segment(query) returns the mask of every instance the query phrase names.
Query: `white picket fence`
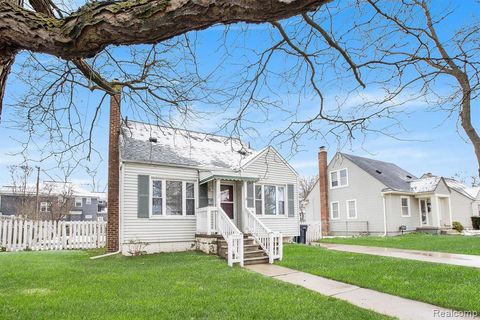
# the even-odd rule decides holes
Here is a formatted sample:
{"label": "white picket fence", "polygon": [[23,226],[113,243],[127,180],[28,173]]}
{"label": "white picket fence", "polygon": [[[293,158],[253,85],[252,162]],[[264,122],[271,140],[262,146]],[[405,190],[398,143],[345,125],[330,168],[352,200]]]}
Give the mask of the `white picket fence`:
{"label": "white picket fence", "polygon": [[12,219],[4,220],[0,219],[0,250],[7,251],[40,250],[88,249],[97,248],[105,246],[106,240],[106,222],[94,221],[81,221],[77,222],[61,221],[39,221]]}

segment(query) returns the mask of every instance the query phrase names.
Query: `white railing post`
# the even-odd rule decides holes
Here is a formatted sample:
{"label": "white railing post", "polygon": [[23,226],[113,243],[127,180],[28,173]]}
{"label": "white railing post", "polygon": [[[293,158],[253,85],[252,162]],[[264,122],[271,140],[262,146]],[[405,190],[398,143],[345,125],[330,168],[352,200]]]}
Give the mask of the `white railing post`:
{"label": "white railing post", "polygon": [[239,243],[239,247],[238,249],[239,253],[240,265],[242,268],[244,265],[244,258],[243,260],[244,254],[244,240],[243,235],[240,235]]}
{"label": "white railing post", "polygon": [[211,235],[211,208],[209,207],[207,207],[206,215],[207,231],[207,235]]}
{"label": "white railing post", "polygon": [[269,252],[268,257],[269,255],[269,262],[271,265],[274,261],[274,239],[273,234],[271,231],[269,234]]}
{"label": "white railing post", "polygon": [[279,255],[278,259],[281,261],[283,258],[283,238],[281,234],[279,234],[278,247],[278,257]]}
{"label": "white railing post", "polygon": [[229,266],[233,266],[233,241],[231,236],[228,236],[227,239],[227,262]]}

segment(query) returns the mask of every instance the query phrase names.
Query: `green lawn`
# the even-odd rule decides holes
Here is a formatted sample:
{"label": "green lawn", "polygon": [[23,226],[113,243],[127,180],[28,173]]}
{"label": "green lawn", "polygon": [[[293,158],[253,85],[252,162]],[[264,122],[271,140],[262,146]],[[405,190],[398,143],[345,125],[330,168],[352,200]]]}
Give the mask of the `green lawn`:
{"label": "green lawn", "polygon": [[401,236],[387,237],[383,237],[367,236],[351,238],[334,238],[324,239],[320,242],[372,246],[419,250],[433,251],[465,254],[480,255],[480,237],[453,235],[433,235],[417,233],[412,233]]}
{"label": "green lawn", "polygon": [[115,256],[97,260],[88,259],[94,252],[80,251],[64,251],[60,252],[40,252],[0,253],[0,319],[188,319],[387,319],[381,315],[359,308],[339,300],[325,297],[305,289],[262,276],[237,267],[229,268],[223,259],[192,252],[153,255],[131,258]]}
{"label": "green lawn", "polygon": [[458,310],[475,311],[480,312],[480,269],[446,265],[408,260],[342,252],[324,249],[320,247],[300,245],[284,245],[284,259],[279,264],[291,268],[364,287],[404,297]]}

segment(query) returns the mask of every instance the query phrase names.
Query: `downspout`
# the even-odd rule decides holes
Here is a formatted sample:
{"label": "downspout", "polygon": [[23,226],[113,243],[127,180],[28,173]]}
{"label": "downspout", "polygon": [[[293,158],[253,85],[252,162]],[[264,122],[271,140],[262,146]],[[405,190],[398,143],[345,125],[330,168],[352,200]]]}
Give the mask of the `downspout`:
{"label": "downspout", "polygon": [[120,185],[119,196],[120,200],[119,207],[119,225],[118,229],[119,237],[119,250],[115,252],[108,253],[101,255],[90,257],[91,260],[93,260],[107,257],[119,254],[123,251],[122,250],[121,244],[123,243],[123,214],[124,210],[123,192],[124,170],[124,165],[123,165],[120,160]]}
{"label": "downspout", "polygon": [[384,232],[383,236],[387,236],[387,223],[386,206],[386,198],[384,194],[382,194],[383,204],[383,209],[384,225]]}

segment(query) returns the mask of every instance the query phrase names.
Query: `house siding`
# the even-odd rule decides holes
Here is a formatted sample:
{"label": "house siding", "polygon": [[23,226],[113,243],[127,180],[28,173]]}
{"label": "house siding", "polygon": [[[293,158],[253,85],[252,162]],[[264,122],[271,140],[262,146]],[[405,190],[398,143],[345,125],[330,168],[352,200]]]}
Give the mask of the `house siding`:
{"label": "house siding", "polygon": [[[406,232],[415,231],[420,224],[419,208],[418,199],[412,196],[393,194],[386,194],[385,197],[386,206],[387,224],[387,235],[392,235],[401,234],[401,231],[399,230],[400,226],[406,226]],[[410,217],[402,217],[401,200],[402,197],[408,197],[410,205]]]}
{"label": "house siding", "polygon": [[450,196],[452,212],[452,222],[457,221],[461,223],[465,228],[472,228],[472,224],[471,217],[473,215],[472,206],[474,201],[471,199],[463,195],[456,191],[453,188]]}
{"label": "house siding", "polygon": [[309,203],[305,206],[304,213],[305,214],[304,219],[307,223],[316,223],[321,221],[321,217],[320,196],[320,185],[317,180],[317,182],[314,186],[311,191],[308,195],[306,199]]}
{"label": "house siding", "polygon": [[[347,168],[348,172],[348,186],[331,189],[329,180],[328,186],[328,197],[330,230],[333,235],[338,235],[347,234],[347,231],[352,232],[366,232],[368,223],[368,231],[372,234],[383,234],[384,230],[383,207],[382,189],[386,188],[386,186],[346,158],[337,153],[328,166],[328,176],[330,180],[330,171]],[[347,200],[356,200],[357,212],[357,219],[347,219]],[[332,220],[330,207],[332,202],[339,202],[339,213],[340,218],[337,220]],[[319,191],[311,195],[315,198],[313,203],[319,203]]]}
{"label": "house siding", "polygon": [[244,169],[244,172],[249,175],[255,175],[261,178],[260,179],[259,184],[266,184],[281,185],[294,184],[294,217],[288,217],[288,209],[285,213],[285,216],[275,217],[267,217],[258,215],[259,219],[268,227],[274,231],[281,232],[285,237],[298,236],[299,234],[299,219],[298,196],[298,176],[273,149],[268,148],[255,158],[252,162],[247,164]]}
{"label": "house siding", "polygon": [[154,178],[194,181],[198,182],[198,171],[194,169],[134,163],[123,163],[123,176],[121,216],[121,242],[125,247],[129,241],[139,241],[146,242],[151,245],[155,244],[181,242],[177,247],[170,245],[165,247],[167,251],[172,251],[176,248],[183,250],[195,241],[196,224],[196,216],[180,217],[173,217],[137,218],[137,212],[138,196],[137,192],[138,188],[138,175],[148,175]]}

